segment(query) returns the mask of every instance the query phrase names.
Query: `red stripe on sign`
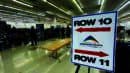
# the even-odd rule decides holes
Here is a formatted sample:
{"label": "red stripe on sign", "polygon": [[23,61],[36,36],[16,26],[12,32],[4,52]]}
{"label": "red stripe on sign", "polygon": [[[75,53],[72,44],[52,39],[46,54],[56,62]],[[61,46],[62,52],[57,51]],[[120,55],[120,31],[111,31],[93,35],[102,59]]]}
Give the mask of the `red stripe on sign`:
{"label": "red stripe on sign", "polygon": [[109,55],[101,51],[94,51],[82,50],[76,49],[75,52],[76,53],[84,54],[96,56],[103,57],[107,56]]}
{"label": "red stripe on sign", "polygon": [[79,27],[81,28],[77,28],[76,31],[79,32],[107,32],[111,31],[111,28],[109,27],[103,27],[91,28],[85,28]]}

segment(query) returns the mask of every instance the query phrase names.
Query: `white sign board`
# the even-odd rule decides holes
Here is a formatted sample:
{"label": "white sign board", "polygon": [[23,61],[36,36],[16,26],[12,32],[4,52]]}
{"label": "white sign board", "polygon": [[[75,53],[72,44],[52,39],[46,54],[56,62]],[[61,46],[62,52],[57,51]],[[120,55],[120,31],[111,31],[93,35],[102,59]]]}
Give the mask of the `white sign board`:
{"label": "white sign board", "polygon": [[117,16],[117,12],[106,12],[108,13],[103,13],[88,15],[79,16],[75,17],[72,18],[72,26],[73,36],[72,43],[72,58],[71,58],[73,63],[84,65],[96,68],[112,71],[114,71],[114,67],[115,61],[114,61],[116,40],[116,30]]}

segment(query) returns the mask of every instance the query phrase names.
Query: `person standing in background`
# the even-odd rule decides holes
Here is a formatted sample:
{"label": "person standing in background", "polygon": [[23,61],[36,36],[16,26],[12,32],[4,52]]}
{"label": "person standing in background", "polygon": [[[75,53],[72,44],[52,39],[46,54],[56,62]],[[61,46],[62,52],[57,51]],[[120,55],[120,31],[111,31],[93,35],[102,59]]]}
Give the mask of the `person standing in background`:
{"label": "person standing in background", "polygon": [[32,46],[36,46],[37,44],[37,33],[35,28],[33,27],[35,26],[32,26],[30,32],[30,36],[31,44]]}

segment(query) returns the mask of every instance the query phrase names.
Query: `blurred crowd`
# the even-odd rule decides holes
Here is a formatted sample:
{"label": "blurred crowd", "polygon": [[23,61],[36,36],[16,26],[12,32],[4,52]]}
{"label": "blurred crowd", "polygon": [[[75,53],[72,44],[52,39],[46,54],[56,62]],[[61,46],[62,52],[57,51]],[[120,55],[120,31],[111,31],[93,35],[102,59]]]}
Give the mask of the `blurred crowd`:
{"label": "blurred crowd", "polygon": [[31,28],[20,28],[12,27],[4,21],[0,21],[0,50],[7,49],[11,47],[22,45],[26,45],[30,43],[32,44],[30,45],[38,45],[36,44],[40,41],[42,41],[55,38],[65,38],[70,37],[71,33],[71,30],[69,26],[68,25],[65,29],[65,27],[57,26],[56,27],[52,26],[49,28],[45,29],[43,24],[36,24],[36,27],[32,26]]}

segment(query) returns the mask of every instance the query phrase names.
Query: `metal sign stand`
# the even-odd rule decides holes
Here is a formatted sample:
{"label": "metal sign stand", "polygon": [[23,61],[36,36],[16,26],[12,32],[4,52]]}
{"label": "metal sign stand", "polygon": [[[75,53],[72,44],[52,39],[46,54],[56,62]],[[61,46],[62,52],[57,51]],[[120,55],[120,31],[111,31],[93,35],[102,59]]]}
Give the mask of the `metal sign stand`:
{"label": "metal sign stand", "polygon": [[78,73],[80,68],[80,65],[77,65],[77,67],[75,73]]}
{"label": "metal sign stand", "polygon": [[[77,67],[75,71],[75,73],[79,73],[79,70],[81,66],[79,65],[77,65]],[[90,73],[90,67],[88,67],[88,73]]]}
{"label": "metal sign stand", "polygon": [[88,67],[88,73],[90,73],[90,67]]}

